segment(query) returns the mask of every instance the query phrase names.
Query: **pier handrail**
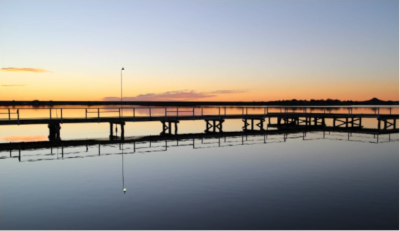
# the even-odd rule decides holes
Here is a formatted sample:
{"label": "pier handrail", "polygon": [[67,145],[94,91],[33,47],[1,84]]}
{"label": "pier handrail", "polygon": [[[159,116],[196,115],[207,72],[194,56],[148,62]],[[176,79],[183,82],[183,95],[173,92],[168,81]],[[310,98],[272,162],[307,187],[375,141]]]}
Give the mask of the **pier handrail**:
{"label": "pier handrail", "polygon": [[[293,113],[298,114],[311,114],[314,110],[321,111],[320,113],[337,114],[332,112],[332,109],[338,109],[338,110],[347,108],[347,114],[353,114],[353,108],[368,108],[372,109],[375,115],[381,115],[381,109],[386,109],[389,113],[384,115],[392,115],[392,108],[398,108],[398,105],[389,106],[373,106],[369,107],[365,106],[361,107],[337,106],[333,107],[321,106],[245,106],[206,106],[184,107],[169,106],[167,107],[159,107],[157,106],[151,107],[89,107],[85,108],[81,107],[70,108],[66,107],[61,108],[57,107],[47,108],[0,108],[0,116],[0,120],[4,120],[1,115],[8,115],[6,120],[14,120],[13,115],[16,115],[16,120],[20,121],[21,117],[20,110],[49,110],[49,118],[51,119],[64,121],[63,111],[78,110],[85,110],[84,118],[89,119],[87,114],[97,114],[97,118],[100,119],[102,114],[109,113],[119,113],[116,118],[124,118],[131,117],[135,118],[140,117],[148,117],[152,118],[152,112],[155,110],[159,115],[162,110],[165,118],[172,116],[168,114],[174,113],[174,117],[187,116],[204,116],[204,110],[218,110],[217,114],[212,114],[212,116],[218,116],[220,119],[222,116],[233,115],[239,115],[237,114],[227,113],[227,109],[238,109],[243,116],[249,116],[249,110],[258,110],[261,112],[256,115],[267,115],[271,113],[278,113],[270,111],[279,109],[279,113],[289,114]],[[132,115],[122,115],[121,110],[132,110]],[[137,115],[137,110],[148,110],[148,114]],[[54,118],[52,113],[55,109],[58,117]],[[186,114],[182,115],[182,113],[191,113],[188,115]],[[110,119],[115,117],[106,117]],[[16,110],[13,113],[12,110]],[[59,116],[57,112],[60,112]]]}

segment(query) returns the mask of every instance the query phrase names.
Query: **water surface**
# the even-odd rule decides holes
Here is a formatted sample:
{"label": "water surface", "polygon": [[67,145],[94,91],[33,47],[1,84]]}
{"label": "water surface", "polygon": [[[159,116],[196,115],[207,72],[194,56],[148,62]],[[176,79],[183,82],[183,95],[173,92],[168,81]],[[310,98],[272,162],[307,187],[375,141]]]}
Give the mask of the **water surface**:
{"label": "water surface", "polygon": [[[399,229],[399,149],[398,134],[380,135],[337,133],[309,132],[284,135],[254,136],[223,137],[219,139],[188,140],[176,141],[145,143],[132,144],[117,145],[96,145],[64,148],[61,155],[61,148],[32,150],[22,150],[20,162],[17,151],[0,151],[0,229]],[[63,128],[63,137],[73,138],[96,137],[107,137],[108,125],[92,124],[73,129]],[[160,132],[160,123],[134,124],[128,131],[136,135],[156,134]],[[182,122],[180,132],[198,132],[204,129],[204,121],[192,122]],[[24,130],[33,135],[46,135],[47,131],[45,126],[32,125],[32,130]],[[232,121],[226,126],[226,130],[239,130],[242,121]],[[1,137],[21,135],[14,130],[5,130]]]}

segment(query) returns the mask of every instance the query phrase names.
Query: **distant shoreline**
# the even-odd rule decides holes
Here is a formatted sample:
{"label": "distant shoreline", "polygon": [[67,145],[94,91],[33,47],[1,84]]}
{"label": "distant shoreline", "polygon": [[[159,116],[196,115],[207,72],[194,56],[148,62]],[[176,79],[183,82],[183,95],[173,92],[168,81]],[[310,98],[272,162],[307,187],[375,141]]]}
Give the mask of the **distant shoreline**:
{"label": "distant shoreline", "polygon": [[[329,100],[293,100],[271,101],[123,101],[122,104],[125,105],[152,106],[340,106],[363,105],[369,106],[374,105],[376,106],[381,105],[399,105],[399,101],[384,101],[374,98],[367,101],[351,101]],[[84,106],[117,105],[121,105],[121,101],[40,101],[37,100],[33,101],[0,101],[0,106],[52,106],[79,105]]]}

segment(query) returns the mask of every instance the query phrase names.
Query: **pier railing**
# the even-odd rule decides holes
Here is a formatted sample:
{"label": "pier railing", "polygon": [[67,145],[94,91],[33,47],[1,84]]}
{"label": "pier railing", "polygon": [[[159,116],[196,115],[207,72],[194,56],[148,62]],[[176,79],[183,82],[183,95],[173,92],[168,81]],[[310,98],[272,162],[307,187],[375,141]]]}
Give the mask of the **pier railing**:
{"label": "pier railing", "polygon": [[[343,106],[332,107],[284,106],[258,107],[242,107],[238,106],[232,107],[205,106],[203,107],[104,107],[94,108],[90,107],[86,108],[47,108],[43,109],[31,108],[10,108],[0,109],[0,120],[11,120],[18,121],[21,119],[56,119],[61,120],[68,118],[83,118],[88,119],[99,118],[141,118],[146,117],[150,118],[154,117],[177,118],[182,116],[189,117],[206,116],[217,116],[219,117],[233,115],[264,115],[280,113],[281,114],[301,114],[305,115],[314,113],[329,114],[353,114],[353,109],[362,108],[370,109],[373,113],[358,113],[360,114],[391,115],[393,109],[397,110],[398,115],[398,106],[372,107],[341,107]],[[65,113],[79,112],[80,113],[73,113],[73,117],[69,116],[65,117]],[[345,109],[345,112],[333,113],[332,111]],[[35,114],[40,114],[40,117],[28,117]],[[48,114],[45,116],[46,110]],[[383,110],[387,113],[382,113]],[[234,112],[228,112],[233,110]]]}

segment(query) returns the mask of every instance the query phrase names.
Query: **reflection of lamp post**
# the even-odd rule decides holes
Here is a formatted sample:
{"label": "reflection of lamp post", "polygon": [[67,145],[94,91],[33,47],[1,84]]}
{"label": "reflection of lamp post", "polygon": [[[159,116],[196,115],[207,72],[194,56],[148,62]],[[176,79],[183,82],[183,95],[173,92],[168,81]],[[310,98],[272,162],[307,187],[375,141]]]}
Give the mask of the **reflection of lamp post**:
{"label": "reflection of lamp post", "polygon": [[124,194],[125,194],[127,190],[124,185],[124,157],[123,148],[123,144],[121,144],[122,152],[122,176],[123,190]]}
{"label": "reflection of lamp post", "polygon": [[[122,72],[124,69],[124,67],[122,67],[121,72],[121,107],[122,109],[122,99],[123,101],[122,95],[123,97],[122,92],[123,92],[122,89]],[[121,109],[121,115],[123,115],[123,110]]]}

